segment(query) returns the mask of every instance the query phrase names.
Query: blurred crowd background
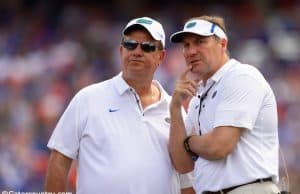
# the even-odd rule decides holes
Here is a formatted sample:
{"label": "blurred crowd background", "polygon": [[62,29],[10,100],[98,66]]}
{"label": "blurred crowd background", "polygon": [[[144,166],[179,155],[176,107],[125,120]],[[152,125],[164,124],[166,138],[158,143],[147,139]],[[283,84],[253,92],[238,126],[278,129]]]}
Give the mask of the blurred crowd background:
{"label": "blurred crowd background", "polygon": [[[130,1],[122,0],[98,1],[60,0],[0,0],[0,190],[27,191],[42,191],[49,153],[46,144],[60,116],[75,93],[84,86],[112,77],[120,71],[119,54],[122,27],[133,17],[148,16],[158,19],[164,26],[167,37],[173,32],[180,29],[185,20],[192,16],[199,16],[205,14],[219,15],[225,18],[229,39],[230,56],[258,67],[263,73],[273,88],[278,102],[279,118],[279,132],[281,149],[284,156],[280,160],[280,174],[284,179],[284,162],[285,160],[290,182],[290,190],[295,194],[300,193],[300,138],[298,134],[300,130],[300,0],[277,0],[227,1],[175,0],[136,0]],[[159,68],[156,77],[171,94],[174,84],[174,80],[184,66],[184,62],[177,45],[171,44],[167,40],[167,57]],[[74,186],[74,172],[70,179],[70,191]]]}

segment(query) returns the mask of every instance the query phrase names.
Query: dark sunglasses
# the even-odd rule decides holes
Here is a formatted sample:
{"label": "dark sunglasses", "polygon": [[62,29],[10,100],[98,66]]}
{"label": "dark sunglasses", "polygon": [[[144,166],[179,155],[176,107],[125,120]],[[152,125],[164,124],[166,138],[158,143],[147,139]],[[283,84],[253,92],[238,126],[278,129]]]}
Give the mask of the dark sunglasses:
{"label": "dark sunglasses", "polygon": [[136,49],[138,45],[140,45],[142,50],[147,53],[154,52],[156,49],[156,45],[154,43],[148,42],[140,42],[140,43],[134,40],[126,39],[124,39],[121,44],[123,44],[121,45],[127,49],[127,50],[131,50],[131,51]]}

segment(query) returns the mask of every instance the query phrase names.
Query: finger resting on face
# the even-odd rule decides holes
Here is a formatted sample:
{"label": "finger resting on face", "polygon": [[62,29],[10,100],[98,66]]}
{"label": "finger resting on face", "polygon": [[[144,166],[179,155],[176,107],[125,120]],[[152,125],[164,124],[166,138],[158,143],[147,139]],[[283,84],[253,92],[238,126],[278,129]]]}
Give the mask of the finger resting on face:
{"label": "finger resting on face", "polygon": [[193,66],[188,66],[183,72],[180,77],[180,79],[186,79],[188,73],[191,71],[192,67]]}

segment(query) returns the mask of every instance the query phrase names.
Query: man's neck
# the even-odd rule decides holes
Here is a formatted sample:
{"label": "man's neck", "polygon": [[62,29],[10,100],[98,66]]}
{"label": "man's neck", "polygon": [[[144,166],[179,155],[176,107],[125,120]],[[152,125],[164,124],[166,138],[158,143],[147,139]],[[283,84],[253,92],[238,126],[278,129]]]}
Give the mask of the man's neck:
{"label": "man's neck", "polygon": [[159,89],[155,84],[147,82],[148,83],[140,83],[128,84],[135,90],[139,97],[140,98],[142,107],[145,108],[150,105],[158,101],[159,101],[161,95]]}
{"label": "man's neck", "polygon": [[229,61],[229,57],[227,55],[225,56],[224,56],[219,64],[215,66],[216,68],[212,71],[209,73],[205,75],[203,75],[202,81],[204,86],[206,86],[207,80],[210,78],[220,69]]}
{"label": "man's neck", "polygon": [[135,80],[125,79],[125,80],[130,87],[134,88],[135,91],[141,96],[146,95],[152,92],[151,91],[152,80]]}

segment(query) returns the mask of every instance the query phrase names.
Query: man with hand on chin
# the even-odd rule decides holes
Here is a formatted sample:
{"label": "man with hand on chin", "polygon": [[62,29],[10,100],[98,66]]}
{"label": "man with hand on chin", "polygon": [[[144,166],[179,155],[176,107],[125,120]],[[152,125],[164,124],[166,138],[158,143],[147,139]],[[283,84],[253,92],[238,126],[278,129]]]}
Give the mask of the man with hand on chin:
{"label": "man with hand on chin", "polygon": [[[202,16],[189,19],[185,24],[183,30],[175,33],[170,38],[173,43],[181,43],[183,48],[183,54],[186,61],[187,67],[178,80],[173,93],[170,110],[171,118],[170,140],[169,149],[174,166],[181,174],[194,170],[195,180],[193,184],[197,194],[219,194],[223,193],[234,194],[278,194],[279,190],[275,183],[278,181],[278,153],[279,149],[277,121],[277,108],[273,91],[261,73],[254,67],[230,58],[227,48],[228,40],[223,19],[215,16]],[[192,97],[188,110],[187,117],[183,120],[181,109],[182,102],[188,97]],[[200,82],[189,79],[189,74],[194,74]]]}

